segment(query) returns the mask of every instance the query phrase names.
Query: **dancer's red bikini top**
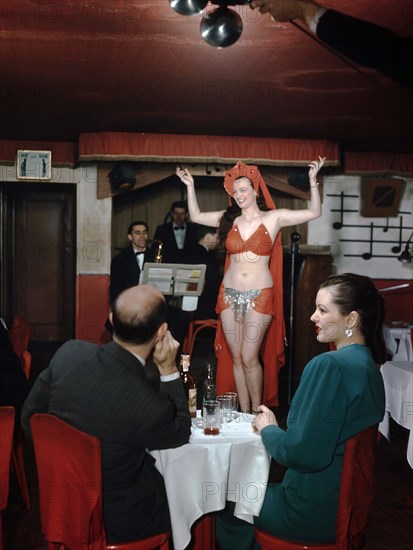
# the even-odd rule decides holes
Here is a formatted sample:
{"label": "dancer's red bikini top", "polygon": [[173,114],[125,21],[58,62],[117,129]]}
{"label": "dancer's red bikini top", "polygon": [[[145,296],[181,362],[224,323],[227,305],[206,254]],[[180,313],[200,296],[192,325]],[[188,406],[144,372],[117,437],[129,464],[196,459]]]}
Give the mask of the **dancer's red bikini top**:
{"label": "dancer's red bikini top", "polygon": [[241,236],[239,228],[234,223],[233,225],[228,233],[226,241],[226,248],[229,254],[252,253],[259,256],[271,256],[273,245],[271,238],[268,231],[262,222],[252,235],[248,239],[244,241]]}

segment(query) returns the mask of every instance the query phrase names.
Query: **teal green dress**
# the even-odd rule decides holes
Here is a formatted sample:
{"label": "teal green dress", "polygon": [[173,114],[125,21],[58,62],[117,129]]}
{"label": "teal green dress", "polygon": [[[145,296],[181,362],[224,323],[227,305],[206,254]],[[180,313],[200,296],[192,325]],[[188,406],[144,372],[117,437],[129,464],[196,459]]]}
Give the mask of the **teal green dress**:
{"label": "teal green dress", "polygon": [[[269,484],[261,512],[255,520],[255,526],[279,537],[291,540],[319,542],[330,542],[335,540],[335,527],[343,456],[346,440],[364,429],[380,422],[385,412],[385,396],[382,378],[368,347],[356,344],[317,356],[308,363],[303,372],[300,384],[293,398],[287,420],[287,431],[272,425],[261,430],[262,441],[274,460],[288,468],[281,484]],[[249,548],[245,530],[241,546],[227,539],[236,531],[234,523],[229,530],[219,533],[222,525],[217,528],[218,540],[223,548]]]}

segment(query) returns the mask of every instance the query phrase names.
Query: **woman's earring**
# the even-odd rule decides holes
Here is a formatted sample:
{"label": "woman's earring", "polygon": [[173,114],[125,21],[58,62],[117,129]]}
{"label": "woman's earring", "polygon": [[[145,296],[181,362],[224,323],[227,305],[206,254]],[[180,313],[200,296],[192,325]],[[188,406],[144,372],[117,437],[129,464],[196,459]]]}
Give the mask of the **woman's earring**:
{"label": "woman's earring", "polygon": [[347,328],[345,331],[346,336],[349,338],[352,336],[353,332],[351,328]]}

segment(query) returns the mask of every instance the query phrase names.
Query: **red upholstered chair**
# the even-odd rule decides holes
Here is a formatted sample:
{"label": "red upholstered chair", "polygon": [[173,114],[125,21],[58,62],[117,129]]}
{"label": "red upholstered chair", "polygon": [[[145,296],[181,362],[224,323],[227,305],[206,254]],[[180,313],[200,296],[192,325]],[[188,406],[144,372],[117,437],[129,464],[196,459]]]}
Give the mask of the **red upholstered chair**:
{"label": "red upholstered chair", "polygon": [[3,510],[7,507],[9,488],[10,466],[11,453],[15,418],[15,411],[14,407],[0,407],[0,550],[3,549],[2,516],[1,515]]}
{"label": "red upholstered chair", "polygon": [[377,426],[372,426],[349,439],[346,443],[340,485],[340,495],[337,513],[336,536],[336,541],[332,544],[292,542],[278,538],[256,528],[255,535],[257,542],[261,544],[263,550],[302,550],[306,549],[341,550],[359,550],[364,548],[365,533],[368,523],[368,516],[372,501],[373,493],[373,481],[375,458],[375,447],[377,439]]}
{"label": "red upholstered chair", "polygon": [[203,329],[208,328],[217,329],[218,321],[214,319],[206,319],[204,320],[191,320],[188,327],[188,331],[184,341],[183,347],[182,349],[192,355],[195,339],[198,333]]}
{"label": "red upholstered chair", "polygon": [[[29,379],[32,359],[31,355],[27,350],[31,329],[30,325],[21,315],[16,315],[9,333],[10,340],[13,346],[14,351],[19,358],[27,380]],[[30,497],[26,475],[24,462],[23,445],[23,439],[24,435],[20,426],[16,426],[14,437],[12,452],[12,463],[16,476],[21,496],[26,507],[29,511],[31,507]]]}
{"label": "red upholstered chair", "polygon": [[[31,510],[31,503],[24,463],[23,442],[24,435],[21,426],[16,426],[13,443],[12,452],[12,463],[16,476],[21,496],[27,510]],[[23,369],[27,379],[29,378],[31,366],[31,354],[26,350],[23,354]]]}
{"label": "red upholstered chair", "polygon": [[114,544],[107,544],[103,524],[101,462],[101,443],[98,439],[75,428],[55,416],[43,413],[37,413],[30,418],[39,482],[40,508],[42,530],[48,543],[49,550],[62,550],[66,548],[80,550],[150,550],[155,548],[168,549],[170,533],[165,533],[134,542]]}

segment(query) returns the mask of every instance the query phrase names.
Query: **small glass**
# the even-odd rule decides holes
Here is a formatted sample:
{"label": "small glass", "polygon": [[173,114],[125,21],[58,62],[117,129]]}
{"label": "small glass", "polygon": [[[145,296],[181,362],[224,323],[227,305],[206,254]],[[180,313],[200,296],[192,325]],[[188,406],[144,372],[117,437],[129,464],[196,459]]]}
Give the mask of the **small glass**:
{"label": "small glass", "polygon": [[205,400],[203,406],[204,435],[219,435],[220,432],[221,416],[220,404],[218,400]]}
{"label": "small glass", "polygon": [[224,425],[232,421],[232,403],[231,396],[227,394],[223,394],[225,395],[218,396],[217,399],[218,400],[220,404],[221,414],[221,421]]}
{"label": "small glass", "polygon": [[197,408],[195,420],[194,418],[193,420],[193,424],[198,428],[203,428],[204,426],[204,424],[202,414],[202,410],[198,410]]}
{"label": "small glass", "polygon": [[230,408],[231,412],[231,420],[238,418],[238,396],[236,392],[227,392],[223,394],[223,396],[230,399],[230,404],[227,406]]}

